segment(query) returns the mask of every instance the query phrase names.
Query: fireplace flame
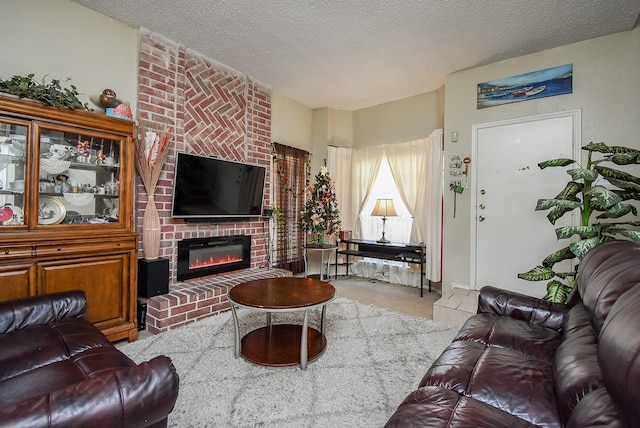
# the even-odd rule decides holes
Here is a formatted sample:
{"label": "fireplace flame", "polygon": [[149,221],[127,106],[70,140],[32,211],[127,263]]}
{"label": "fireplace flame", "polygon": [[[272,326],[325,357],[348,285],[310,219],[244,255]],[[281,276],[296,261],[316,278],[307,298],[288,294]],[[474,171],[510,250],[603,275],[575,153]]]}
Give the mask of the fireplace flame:
{"label": "fireplace flame", "polygon": [[217,266],[231,263],[242,262],[242,259],[237,257],[227,256],[226,258],[216,259],[212,256],[207,259],[203,261],[196,259],[193,263],[189,264],[189,269],[197,269],[205,267]]}

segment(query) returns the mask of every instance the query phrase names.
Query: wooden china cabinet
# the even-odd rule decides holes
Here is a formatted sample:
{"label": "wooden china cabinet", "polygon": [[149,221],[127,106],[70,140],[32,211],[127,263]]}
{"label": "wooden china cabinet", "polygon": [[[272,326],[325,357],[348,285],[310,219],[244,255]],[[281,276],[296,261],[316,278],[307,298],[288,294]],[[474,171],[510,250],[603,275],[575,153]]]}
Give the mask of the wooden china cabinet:
{"label": "wooden china cabinet", "polygon": [[62,110],[35,102],[0,95],[0,300],[78,289],[84,290],[87,297],[87,319],[93,323],[111,340],[136,340],[137,255],[138,241],[134,219],[134,122],[86,111]]}

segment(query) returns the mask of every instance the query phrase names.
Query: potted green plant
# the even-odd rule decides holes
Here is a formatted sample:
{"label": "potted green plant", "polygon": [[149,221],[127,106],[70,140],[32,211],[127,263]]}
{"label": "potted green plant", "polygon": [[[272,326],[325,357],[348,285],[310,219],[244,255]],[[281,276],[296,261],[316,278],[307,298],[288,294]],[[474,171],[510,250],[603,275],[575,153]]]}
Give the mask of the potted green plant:
{"label": "potted green plant", "polygon": [[264,209],[263,213],[266,217],[270,217],[273,218],[277,225],[283,225],[286,219],[284,214],[281,209],[277,207],[275,203],[272,203],[268,208]]}
{"label": "potted green plant", "polygon": [[0,92],[9,94],[28,99],[39,101],[46,105],[53,106],[61,110],[70,109],[82,109],[91,111],[87,103],[82,103],[78,98],[79,93],[74,85],[70,85],[70,88],[62,87],[60,80],[53,79],[50,83],[46,83],[43,78],[42,82],[37,82],[34,78],[34,74],[29,74],[26,76],[13,75],[10,79],[4,80],[0,80]]}
{"label": "potted green plant", "polygon": [[[565,214],[579,207],[581,221],[579,226],[558,227],[555,231],[557,239],[574,239],[571,244],[547,256],[540,265],[525,273],[518,274],[518,278],[530,281],[552,280],[547,284],[547,292],[544,298],[552,302],[565,303],[576,279],[577,263],[573,272],[556,272],[553,265],[564,260],[581,259],[593,248],[603,242],[620,238],[629,239],[640,242],[640,233],[636,228],[640,225],[639,221],[614,221],[628,214],[637,215],[637,208],[628,202],[633,200],[640,201],[640,178],[605,164],[625,165],[640,164],[640,151],[622,146],[608,146],[602,142],[586,144],[582,149],[588,153],[586,166],[567,170],[572,179],[554,199],[538,199],[535,210],[550,210],[547,217],[552,225]],[[572,159],[560,158],[546,161],[537,165],[542,169],[549,167],[565,167],[578,162]],[[595,152],[603,154],[597,160],[593,156]]]}

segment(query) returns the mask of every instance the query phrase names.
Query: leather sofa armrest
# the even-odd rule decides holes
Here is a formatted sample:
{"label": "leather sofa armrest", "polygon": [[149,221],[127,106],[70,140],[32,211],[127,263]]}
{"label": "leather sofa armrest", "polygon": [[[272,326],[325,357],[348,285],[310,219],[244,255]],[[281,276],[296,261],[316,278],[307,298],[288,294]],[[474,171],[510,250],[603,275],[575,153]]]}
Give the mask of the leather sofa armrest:
{"label": "leather sofa armrest", "polygon": [[86,310],[86,297],[84,292],[80,290],[47,294],[0,302],[0,334],[4,334],[13,331],[23,329],[30,326],[44,324],[70,317],[81,318],[85,316]]}
{"label": "leather sofa armrest", "polygon": [[562,330],[565,315],[569,308],[563,304],[552,303],[541,299],[510,291],[489,286],[485,286],[480,291],[478,302],[478,313],[491,313],[502,316],[507,316],[527,322],[531,324],[538,325],[557,330]]}
{"label": "leather sofa armrest", "polygon": [[0,427],[89,426],[93,428],[108,427],[144,427],[153,425],[164,420],[173,409],[178,395],[179,377],[170,359],[161,355],[139,365],[107,372],[59,390],[26,399],[18,403],[0,409]]}

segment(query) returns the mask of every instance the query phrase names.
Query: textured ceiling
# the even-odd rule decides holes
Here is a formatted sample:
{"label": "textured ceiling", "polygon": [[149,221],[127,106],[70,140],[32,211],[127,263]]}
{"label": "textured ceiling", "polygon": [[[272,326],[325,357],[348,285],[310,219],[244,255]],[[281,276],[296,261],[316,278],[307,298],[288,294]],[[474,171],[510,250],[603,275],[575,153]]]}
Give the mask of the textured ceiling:
{"label": "textured ceiling", "polygon": [[632,29],[640,12],[640,0],[491,0],[483,1],[461,0],[142,0],[73,0],[78,3],[135,28],[144,27],[268,85],[281,94],[311,108],[329,107],[340,110],[355,110],[435,90],[443,86],[445,76],[450,73],[596,37]]}

